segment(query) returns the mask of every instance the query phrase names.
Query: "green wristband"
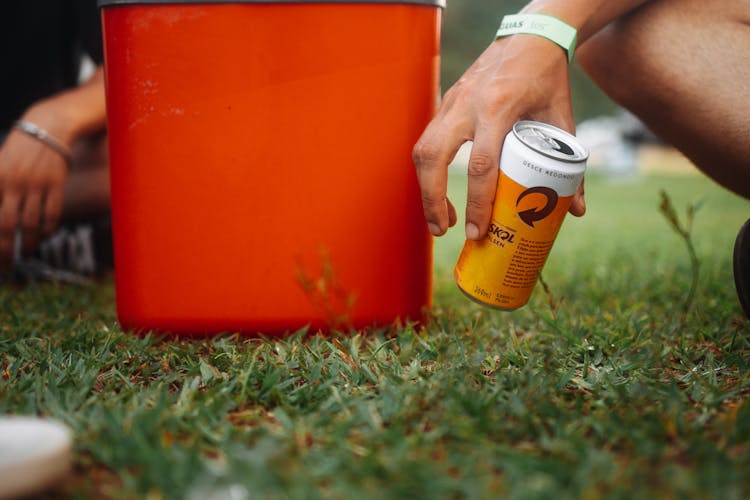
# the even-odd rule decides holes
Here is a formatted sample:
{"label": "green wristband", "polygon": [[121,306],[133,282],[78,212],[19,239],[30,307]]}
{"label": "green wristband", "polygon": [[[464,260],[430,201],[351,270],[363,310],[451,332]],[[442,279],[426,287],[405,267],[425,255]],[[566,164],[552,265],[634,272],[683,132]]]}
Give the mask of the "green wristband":
{"label": "green wristband", "polygon": [[577,40],[577,30],[566,23],[552,16],[543,14],[517,14],[515,15],[507,15],[503,18],[499,29],[496,34],[496,39],[507,36],[517,34],[529,34],[539,36],[548,39],[563,48],[566,52],[568,57],[568,61],[572,62]]}

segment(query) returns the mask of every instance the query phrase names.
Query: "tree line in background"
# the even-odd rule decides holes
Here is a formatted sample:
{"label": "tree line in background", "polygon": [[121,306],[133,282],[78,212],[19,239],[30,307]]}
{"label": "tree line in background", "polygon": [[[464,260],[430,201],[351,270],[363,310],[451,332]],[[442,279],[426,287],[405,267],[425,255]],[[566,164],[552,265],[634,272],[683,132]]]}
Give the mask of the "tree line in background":
{"label": "tree line in background", "polygon": [[[442,71],[441,78],[443,91],[447,90],[482,52],[492,40],[503,16],[517,12],[528,2],[520,0],[447,0],[447,7],[443,14],[442,49]],[[574,62],[571,72],[572,99],[576,123],[595,116],[614,113],[618,107],[602,93]]]}

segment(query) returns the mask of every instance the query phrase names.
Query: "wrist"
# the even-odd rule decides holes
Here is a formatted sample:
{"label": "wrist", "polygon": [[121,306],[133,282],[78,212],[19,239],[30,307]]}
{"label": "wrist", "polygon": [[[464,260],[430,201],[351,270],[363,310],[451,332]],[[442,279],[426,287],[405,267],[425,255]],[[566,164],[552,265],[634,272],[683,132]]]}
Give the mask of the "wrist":
{"label": "wrist", "polygon": [[578,45],[582,44],[597,32],[614,20],[623,15],[638,8],[642,4],[647,3],[648,0],[533,0],[522,9],[521,13],[547,14],[558,18],[578,30]]}
{"label": "wrist", "polygon": [[553,16],[547,14],[527,13],[512,15],[505,15],[496,34],[496,39],[514,35],[530,35],[544,39],[557,45],[565,52],[568,62],[572,62],[576,47],[577,39],[577,30],[565,22]]}
{"label": "wrist", "polygon": [[28,109],[18,121],[32,123],[41,128],[54,137],[61,143],[70,149],[78,137],[76,111],[70,107],[56,101],[54,97],[37,102]]}
{"label": "wrist", "polygon": [[34,139],[58,154],[64,159],[67,166],[70,166],[72,159],[72,153],[70,147],[55,136],[51,134],[48,130],[29,120],[20,120],[13,123],[13,128]]}

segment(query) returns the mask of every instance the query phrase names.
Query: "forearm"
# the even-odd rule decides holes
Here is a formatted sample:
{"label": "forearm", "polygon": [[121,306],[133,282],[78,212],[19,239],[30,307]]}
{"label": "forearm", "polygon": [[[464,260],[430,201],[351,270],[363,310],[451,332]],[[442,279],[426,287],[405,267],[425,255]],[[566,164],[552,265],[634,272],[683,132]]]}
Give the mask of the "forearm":
{"label": "forearm", "polygon": [[28,109],[23,118],[38,124],[59,140],[71,146],[77,139],[102,129],[106,126],[106,107],[105,103],[103,71],[99,67],[90,79],[78,86],[64,91],[37,102]]}
{"label": "forearm", "polygon": [[532,0],[521,12],[526,13],[542,13],[554,16],[564,21],[578,30],[578,45],[580,45],[612,21],[621,16],[647,2],[649,0]]}

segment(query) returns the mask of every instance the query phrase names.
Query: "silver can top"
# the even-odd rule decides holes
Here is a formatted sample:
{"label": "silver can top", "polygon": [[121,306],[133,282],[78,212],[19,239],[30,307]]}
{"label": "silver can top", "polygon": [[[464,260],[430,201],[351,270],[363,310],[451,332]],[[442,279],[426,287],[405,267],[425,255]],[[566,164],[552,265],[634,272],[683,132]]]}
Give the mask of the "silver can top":
{"label": "silver can top", "polygon": [[513,133],[521,142],[533,150],[541,154],[560,161],[575,163],[585,162],[589,155],[587,149],[580,144],[576,137],[563,130],[551,125],[540,122],[526,120],[515,123],[513,127]]}

